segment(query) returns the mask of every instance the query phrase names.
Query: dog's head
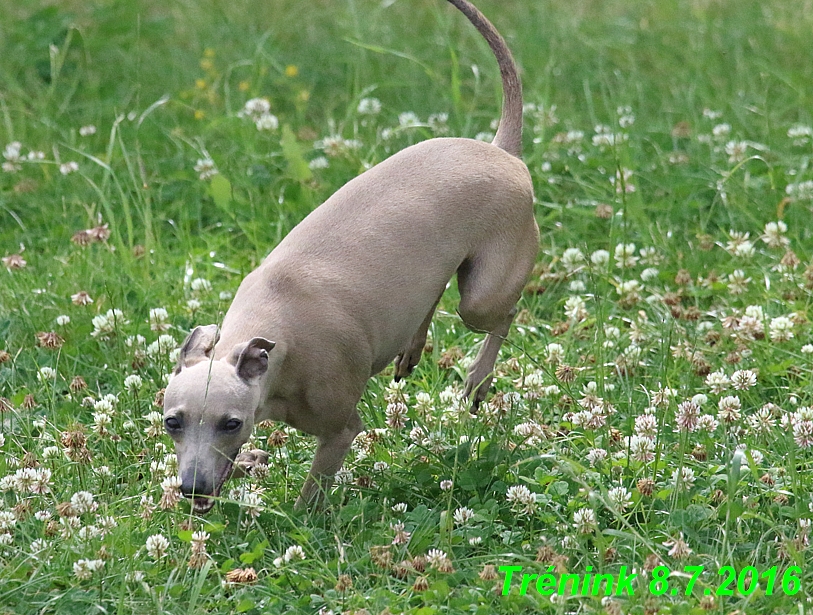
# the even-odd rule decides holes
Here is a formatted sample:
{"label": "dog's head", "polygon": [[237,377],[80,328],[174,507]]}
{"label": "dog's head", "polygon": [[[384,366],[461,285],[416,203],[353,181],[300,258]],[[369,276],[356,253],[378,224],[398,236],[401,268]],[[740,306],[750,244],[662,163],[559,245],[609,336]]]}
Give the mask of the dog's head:
{"label": "dog's head", "polygon": [[183,343],[173,377],[167,387],[164,399],[164,422],[166,431],[174,441],[183,494],[192,498],[194,511],[203,514],[212,508],[223,484],[232,472],[232,464],[242,445],[248,440],[253,428],[255,413],[261,401],[261,384],[269,365],[268,353],[274,348],[275,343],[259,336],[237,345],[228,356],[218,360],[213,359],[213,350],[219,336],[216,324],[194,329]]}

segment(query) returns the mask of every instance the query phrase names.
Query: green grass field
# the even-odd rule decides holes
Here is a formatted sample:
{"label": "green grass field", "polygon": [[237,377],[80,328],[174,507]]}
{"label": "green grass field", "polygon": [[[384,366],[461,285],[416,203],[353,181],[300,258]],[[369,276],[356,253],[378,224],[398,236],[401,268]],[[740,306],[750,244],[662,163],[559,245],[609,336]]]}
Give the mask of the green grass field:
{"label": "green grass field", "polygon": [[[407,145],[441,134],[489,139],[499,112],[500,84],[494,59],[471,25],[443,0],[249,1],[33,1],[0,3],[0,605],[0,614],[457,613],[806,613],[813,587],[809,541],[813,516],[813,339],[810,322],[813,291],[813,68],[810,2],[745,0],[609,1],[483,0],[478,3],[507,39],[522,70],[527,107],[524,157],[535,183],[541,242],[538,265],[498,364],[494,392],[476,417],[461,404],[462,378],[482,339],[457,318],[454,285],[442,300],[422,362],[401,389],[386,370],[371,381],[359,409],[369,430],[358,437],[323,514],[294,513],[293,504],[313,456],[313,439],[281,425],[259,425],[250,445],[271,451],[268,469],[229,484],[222,502],[203,519],[178,500],[171,440],[162,432],[160,398],[178,346],[193,326],[220,321],[240,281],[296,223],[346,181]],[[618,575],[638,573],[625,594],[606,597],[585,584],[552,596],[538,593],[565,574]],[[506,596],[504,565],[542,576],[524,582],[516,571]]]}

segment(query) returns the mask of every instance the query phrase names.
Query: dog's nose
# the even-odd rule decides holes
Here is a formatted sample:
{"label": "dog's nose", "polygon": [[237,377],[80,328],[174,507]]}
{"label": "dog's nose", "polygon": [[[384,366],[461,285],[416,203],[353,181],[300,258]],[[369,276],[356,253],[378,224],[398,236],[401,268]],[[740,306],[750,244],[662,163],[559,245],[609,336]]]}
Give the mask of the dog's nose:
{"label": "dog's nose", "polygon": [[184,496],[189,497],[207,495],[211,495],[213,488],[212,480],[203,472],[198,468],[189,468],[183,472],[181,479],[181,485],[180,489]]}

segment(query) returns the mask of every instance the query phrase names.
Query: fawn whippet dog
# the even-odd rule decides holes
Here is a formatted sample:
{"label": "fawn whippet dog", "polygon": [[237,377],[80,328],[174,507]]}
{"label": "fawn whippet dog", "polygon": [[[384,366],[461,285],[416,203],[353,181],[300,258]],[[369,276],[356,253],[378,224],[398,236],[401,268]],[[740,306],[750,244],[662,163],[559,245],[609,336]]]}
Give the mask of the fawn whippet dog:
{"label": "fawn whippet dog", "polygon": [[261,456],[259,452],[237,455],[258,421],[279,420],[316,437],[318,444],[310,472],[297,502],[297,508],[319,504],[363,424],[355,408],[369,379],[394,360],[396,380],[408,375],[420,360],[433,313],[449,280],[456,272],[460,294],[459,313],[467,327],[488,334],[468,372],[465,393],[475,411],[490,386],[496,357],[513,320],[518,299],[535,262],[540,237],[533,210],[533,188],[528,169],[520,159],[523,109],[521,86],[510,50],[492,24],[468,0],[447,0],[461,11],[485,38],[498,61],[504,92],[501,121],[492,144],[464,138],[436,138],[408,147],[347,183],[297,225],[241,284],[221,325],[197,326],[183,343],[174,376],[166,389],[164,404],[165,428],[175,443],[183,494],[192,498],[194,512],[207,513],[235,466],[249,466]]}

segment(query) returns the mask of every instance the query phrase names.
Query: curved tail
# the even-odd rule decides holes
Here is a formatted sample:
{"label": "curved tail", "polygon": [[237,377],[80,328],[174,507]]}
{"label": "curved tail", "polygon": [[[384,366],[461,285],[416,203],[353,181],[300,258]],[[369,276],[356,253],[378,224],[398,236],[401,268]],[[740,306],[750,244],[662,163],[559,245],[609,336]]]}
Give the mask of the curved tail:
{"label": "curved tail", "polygon": [[496,135],[492,143],[498,147],[517,157],[521,157],[523,113],[522,90],[516,67],[511,53],[502,37],[496,29],[476,7],[467,0],[447,0],[464,14],[486,40],[497,60],[501,76],[504,96],[501,117]]}

